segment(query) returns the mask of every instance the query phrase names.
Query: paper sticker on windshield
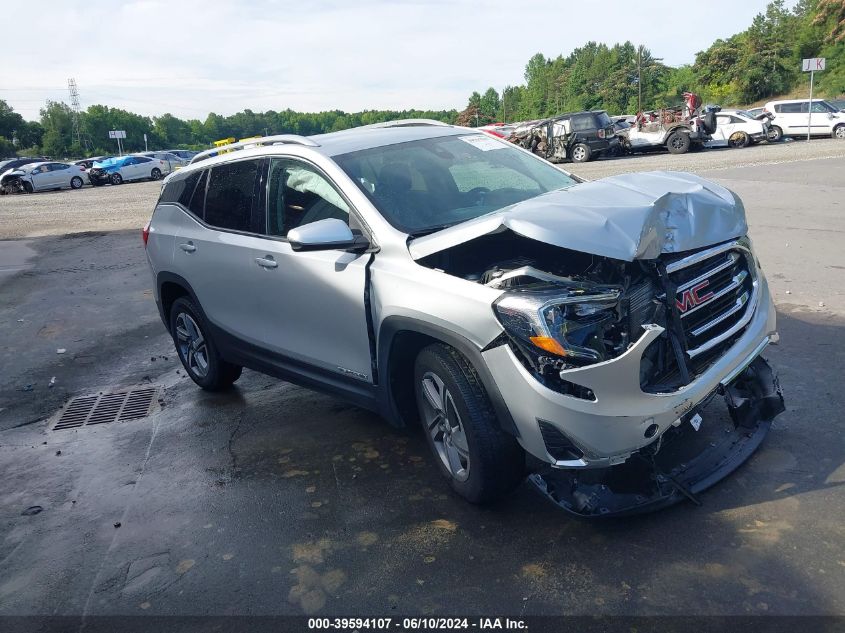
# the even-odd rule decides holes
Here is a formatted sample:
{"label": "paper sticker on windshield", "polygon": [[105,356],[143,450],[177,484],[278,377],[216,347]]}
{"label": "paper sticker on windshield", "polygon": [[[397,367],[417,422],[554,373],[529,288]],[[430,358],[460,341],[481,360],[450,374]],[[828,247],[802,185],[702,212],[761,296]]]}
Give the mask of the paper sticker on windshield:
{"label": "paper sticker on windshield", "polygon": [[457,138],[483,151],[487,151],[501,149],[506,146],[502,142],[490,137],[486,135],[478,134],[479,135],[461,136]]}

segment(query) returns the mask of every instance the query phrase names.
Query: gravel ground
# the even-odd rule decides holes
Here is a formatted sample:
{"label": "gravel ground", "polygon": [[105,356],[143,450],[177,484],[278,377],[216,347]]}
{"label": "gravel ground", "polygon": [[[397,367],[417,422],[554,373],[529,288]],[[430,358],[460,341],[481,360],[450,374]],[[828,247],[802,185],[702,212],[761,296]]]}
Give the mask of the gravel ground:
{"label": "gravel ground", "polygon": [[[138,182],[117,186],[89,187],[76,191],[68,190],[30,195],[14,195],[0,197],[0,239],[24,238],[92,231],[116,230],[141,228],[149,218],[161,187],[159,182]],[[639,155],[624,158],[602,160],[580,165],[565,165],[566,169],[591,180],[625,172],[659,170],[688,171],[698,173],[734,168],[795,162],[827,158],[845,157],[845,141],[830,139],[816,139],[809,144],[800,140],[770,145],[763,144],[739,150],[717,149],[677,156],[665,152]]]}

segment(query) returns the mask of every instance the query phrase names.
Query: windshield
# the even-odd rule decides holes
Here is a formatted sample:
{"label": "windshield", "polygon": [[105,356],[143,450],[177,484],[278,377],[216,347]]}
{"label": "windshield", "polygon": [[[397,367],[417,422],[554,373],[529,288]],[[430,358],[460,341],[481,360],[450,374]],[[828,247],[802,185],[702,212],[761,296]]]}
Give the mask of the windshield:
{"label": "windshield", "polygon": [[504,142],[484,134],[471,134],[419,140],[349,153],[335,157],[336,162],[356,183],[391,225],[406,233],[420,235],[496,211],[502,208],[548,192],[572,186],[578,181],[555,167]]}

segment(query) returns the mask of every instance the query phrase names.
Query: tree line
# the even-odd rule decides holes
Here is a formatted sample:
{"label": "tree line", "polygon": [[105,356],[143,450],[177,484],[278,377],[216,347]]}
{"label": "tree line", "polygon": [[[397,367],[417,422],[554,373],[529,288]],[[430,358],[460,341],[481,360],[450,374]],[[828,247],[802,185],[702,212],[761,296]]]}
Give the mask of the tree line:
{"label": "tree line", "polygon": [[[505,87],[501,92],[492,87],[483,93],[473,92],[458,120],[461,124],[472,125],[500,121],[529,120],[572,111],[602,109],[614,114],[627,114],[679,104],[685,91],[696,92],[707,103],[729,106],[745,106],[794,91],[806,84],[807,76],[801,72],[801,59],[812,57],[826,57],[828,69],[816,76],[817,95],[831,97],[845,93],[845,0],[800,0],[793,9],[787,9],[783,0],[774,0],[764,12],[757,15],[747,29],[728,38],[716,40],[709,48],[697,54],[694,63],[677,67],[668,67],[647,48],[628,42],[612,45],[590,42],[567,55],[552,59],[538,53],[529,59],[525,69],[523,85]],[[690,24],[699,19],[720,19],[715,15],[708,15],[705,4],[702,12],[689,16]]]}
{"label": "tree line", "polygon": [[[82,142],[75,133],[73,110],[64,102],[48,102],[40,112],[40,121],[27,121],[0,99],[0,157],[17,154],[65,157],[114,153],[117,143],[108,138],[108,130],[126,130],[125,150],[143,151],[145,133],[149,149],[181,148],[203,149],[220,139],[289,133],[311,135],[402,118],[427,118],[473,126],[491,122],[534,119],[572,111],[600,109],[623,115],[680,103],[684,91],[698,92],[705,102],[723,105],[747,105],[794,91],[806,83],[806,75],[800,71],[800,60],[809,57],[827,57],[827,70],[816,76],[817,94],[832,97],[845,93],[845,0],[800,0],[792,10],[785,8],[784,0],[775,0],[743,31],[725,39],[716,40],[709,48],[698,53],[693,64],[670,68],[644,46],[627,42],[611,46],[591,41],[565,56],[550,59],[539,53],[531,57],[525,67],[524,84],[472,93],[464,110],[406,111],[378,110],[349,113],[338,110],[310,114],[291,110],[256,112],[248,109],[226,117],[212,112],[204,120],[179,118],[168,113],[154,118],[103,105],[92,105],[79,114]],[[705,12],[689,19],[719,19]]]}

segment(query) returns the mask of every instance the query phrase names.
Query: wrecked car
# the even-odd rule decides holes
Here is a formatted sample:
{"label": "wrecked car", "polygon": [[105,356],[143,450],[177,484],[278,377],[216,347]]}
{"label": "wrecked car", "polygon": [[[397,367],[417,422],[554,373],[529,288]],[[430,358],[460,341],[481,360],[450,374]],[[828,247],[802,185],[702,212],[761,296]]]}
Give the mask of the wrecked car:
{"label": "wrecked car", "polygon": [[742,202],[729,190],[691,174],[665,172],[637,173],[586,183],[513,144],[473,130],[424,120],[403,120],[310,137],[280,135],[233,145],[216,157],[203,156],[167,178],[143,239],[153,276],[156,302],[187,374],[203,390],[229,389],[246,367],[332,394],[375,412],[396,426],[421,425],[438,469],[457,493],[472,503],[488,502],[510,492],[526,477],[555,505],[578,516],[609,516],[640,512],[691,499],[735,469],[757,448],[783,405],[778,382],[761,353],[778,339],[773,302],[750,240]]}
{"label": "wrecked car", "polygon": [[633,124],[625,133],[622,141],[625,151],[629,153],[664,148],[674,154],[682,154],[694,149],[701,148],[717,129],[716,113],[721,109],[717,106],[703,107],[699,96],[692,93],[684,93],[684,103],[678,106],[638,113]]}
{"label": "wrecked car", "polygon": [[508,124],[496,124],[482,128],[487,133],[501,137],[530,151],[553,163],[560,163],[568,159],[574,162],[586,162],[604,155],[614,154],[619,146],[619,142],[614,125],[606,111],[589,111],[563,114],[551,118]]}
{"label": "wrecked car", "polygon": [[85,171],[79,165],[57,162],[32,162],[0,174],[0,193],[31,193],[39,191],[56,190],[64,188],[79,189],[84,186],[86,179]]}

